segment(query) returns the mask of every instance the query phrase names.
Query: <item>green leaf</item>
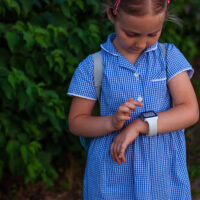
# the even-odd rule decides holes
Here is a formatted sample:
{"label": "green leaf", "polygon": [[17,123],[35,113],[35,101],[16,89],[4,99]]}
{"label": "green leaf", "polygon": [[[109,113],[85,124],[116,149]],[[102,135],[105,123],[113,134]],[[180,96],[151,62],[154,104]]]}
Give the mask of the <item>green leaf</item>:
{"label": "green leaf", "polygon": [[63,119],[67,118],[66,117],[64,113],[64,109],[57,106],[55,107],[56,109],[56,113],[59,118]]}
{"label": "green leaf", "polygon": [[66,3],[64,3],[60,5],[61,7],[62,13],[63,13],[65,17],[70,18],[71,18],[71,16],[70,9]]}
{"label": "green leaf", "polygon": [[31,151],[33,155],[34,155],[39,152],[40,149],[42,148],[40,143],[36,141],[34,141],[30,143],[28,147],[28,148],[30,151],[30,153]]}
{"label": "green leaf", "polygon": [[52,56],[48,54],[48,55],[45,56],[45,57],[49,64],[49,69],[52,69],[54,64],[54,61],[53,56]]}
{"label": "green leaf", "polygon": [[42,110],[46,115],[47,113],[47,115],[49,118],[53,126],[57,131],[61,132],[62,129],[61,128],[60,122],[58,118],[56,116],[53,110],[48,108],[43,107]]}
{"label": "green leaf", "polygon": [[28,164],[29,158],[30,154],[29,156],[29,150],[27,146],[26,145],[22,145],[20,148],[20,151],[25,164]]}
{"label": "green leaf", "polygon": [[[7,30],[7,24],[0,23],[0,37],[4,35],[4,34]],[[0,8],[1,10],[1,6]]]}
{"label": "green leaf", "polygon": [[51,167],[49,167],[47,171],[47,172],[42,173],[42,179],[47,187],[47,188],[51,188],[54,184],[53,180],[55,180],[58,176],[57,172]]}
{"label": "green leaf", "polygon": [[24,11],[26,15],[27,14],[28,14],[31,10],[34,3],[34,0],[20,0]]}
{"label": "green leaf", "polygon": [[32,85],[34,84],[29,82],[27,85],[26,92],[27,96],[29,97],[31,101],[34,101],[34,96],[36,95],[37,91],[34,85]]}
{"label": "green leaf", "polygon": [[24,32],[26,28],[24,23],[21,21],[17,21],[15,25],[14,24],[12,28],[15,30],[20,31],[18,32],[23,33]]}
{"label": "green leaf", "polygon": [[31,162],[28,166],[28,172],[31,180],[36,180],[39,175],[41,174],[44,169],[42,164],[37,160],[39,159],[34,158],[32,164]]}
{"label": "green leaf", "polygon": [[18,33],[14,32],[7,32],[5,35],[5,37],[7,41],[9,47],[12,52],[14,52],[20,44],[20,40],[21,41],[19,34],[18,36]]}
{"label": "green leaf", "polygon": [[36,35],[35,38],[36,41],[39,46],[43,48],[48,48],[49,44],[49,41],[47,37],[40,35]]}
{"label": "green leaf", "polygon": [[30,48],[34,46],[33,45],[35,44],[35,41],[34,34],[30,32],[24,32],[23,35],[23,37],[26,42],[26,44],[27,48],[32,49]]}
{"label": "green leaf", "polygon": [[46,168],[49,167],[51,161],[53,156],[52,155],[50,152],[41,151],[38,153],[38,157],[40,161]]}
{"label": "green leaf", "polygon": [[25,133],[20,133],[17,135],[17,139],[20,140],[18,141],[24,144],[28,144],[29,143],[29,139],[27,134]]}
{"label": "green leaf", "polygon": [[9,154],[14,155],[18,154],[20,147],[20,143],[16,140],[9,140],[8,144],[7,145],[6,150]]}
{"label": "green leaf", "polygon": [[47,173],[42,173],[42,179],[48,189],[52,188],[53,186],[54,185],[52,179],[51,181],[51,177],[50,179],[46,174]]}
{"label": "green leaf", "polygon": [[7,98],[7,99],[11,100],[13,96],[14,92],[13,89],[10,84],[6,81],[2,83],[2,87],[1,85],[3,92],[4,90],[5,95]]}
{"label": "green leaf", "polygon": [[13,89],[15,89],[17,85],[18,82],[14,73],[10,73],[8,77],[8,80]]}
{"label": "green leaf", "polygon": [[83,0],[77,0],[75,1],[79,8],[82,10],[84,9],[84,5]]}
{"label": "green leaf", "polygon": [[19,110],[19,111],[26,110],[27,106],[29,102],[29,100],[27,96],[24,92],[25,91],[20,90],[18,93],[18,102],[19,108],[18,106]]}
{"label": "green leaf", "polygon": [[16,1],[14,0],[5,0],[6,3],[7,1],[8,8],[14,9],[17,13],[19,15],[20,15],[20,11],[21,13],[20,8],[20,7]]}
{"label": "green leaf", "polygon": [[59,71],[63,72],[64,64],[64,60],[60,57],[55,57],[55,62],[59,64]]}

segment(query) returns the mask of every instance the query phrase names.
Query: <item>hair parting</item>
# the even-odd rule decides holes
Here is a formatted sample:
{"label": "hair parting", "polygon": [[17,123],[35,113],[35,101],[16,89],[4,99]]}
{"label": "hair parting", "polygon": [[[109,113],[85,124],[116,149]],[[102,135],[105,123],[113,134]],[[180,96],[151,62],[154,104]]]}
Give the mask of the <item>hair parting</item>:
{"label": "hair parting", "polygon": [[157,14],[161,12],[166,9],[167,6],[170,2],[170,0],[120,0],[107,0],[105,4],[107,8],[108,6],[112,12],[113,15],[116,16],[120,9],[127,13],[136,16],[141,16],[149,13],[150,12],[153,14]]}

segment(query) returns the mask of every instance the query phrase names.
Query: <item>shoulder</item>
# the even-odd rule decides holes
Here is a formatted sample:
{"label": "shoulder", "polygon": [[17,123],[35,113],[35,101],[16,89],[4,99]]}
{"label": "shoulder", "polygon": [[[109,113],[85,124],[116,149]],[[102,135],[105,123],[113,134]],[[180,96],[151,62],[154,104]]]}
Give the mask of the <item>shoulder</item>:
{"label": "shoulder", "polygon": [[180,73],[184,71],[187,71],[190,79],[193,75],[194,71],[191,65],[180,50],[173,44],[171,43],[164,43],[166,50],[166,57],[167,71],[169,76],[169,80]]}
{"label": "shoulder", "polygon": [[172,43],[163,43],[161,44],[165,44],[164,45],[166,49],[167,53],[173,52],[174,54],[174,52],[179,54],[180,53],[182,52]]}
{"label": "shoulder", "polygon": [[92,54],[91,54],[89,55],[88,55],[85,59],[80,62],[77,68],[77,70],[83,70],[89,72],[93,71],[93,61]]}

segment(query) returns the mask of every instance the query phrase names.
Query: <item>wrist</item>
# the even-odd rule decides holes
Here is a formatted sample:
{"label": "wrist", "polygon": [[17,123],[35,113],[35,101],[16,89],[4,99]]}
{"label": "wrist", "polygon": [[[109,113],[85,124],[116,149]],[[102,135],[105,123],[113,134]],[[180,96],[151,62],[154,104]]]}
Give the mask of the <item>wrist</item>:
{"label": "wrist", "polygon": [[133,126],[139,134],[147,134],[149,130],[149,128],[148,123],[144,121],[140,118],[137,119],[132,122],[132,124]]}
{"label": "wrist", "polygon": [[105,126],[108,134],[109,133],[110,133],[117,130],[117,128],[116,130],[113,126],[112,119],[112,115],[105,117]]}

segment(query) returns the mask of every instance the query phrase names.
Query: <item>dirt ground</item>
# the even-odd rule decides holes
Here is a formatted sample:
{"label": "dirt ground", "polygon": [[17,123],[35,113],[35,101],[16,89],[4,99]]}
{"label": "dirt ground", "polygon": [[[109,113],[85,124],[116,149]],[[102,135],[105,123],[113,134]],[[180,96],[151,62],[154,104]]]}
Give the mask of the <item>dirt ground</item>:
{"label": "dirt ground", "polygon": [[[1,186],[0,200],[82,200],[82,180],[80,176],[79,175],[81,174],[78,174],[79,177],[76,177],[74,181],[74,185],[73,187],[69,189],[65,189],[60,186],[60,184],[56,184],[52,189],[48,190],[46,190],[44,184],[40,182],[36,184],[30,184],[24,185],[20,179],[16,179],[14,180],[13,178],[8,181],[8,179],[4,187]],[[195,181],[195,182],[191,183],[194,191],[194,188],[196,192],[199,191],[199,193],[195,195],[194,194],[192,200],[200,200],[200,178]],[[11,182],[13,183],[8,183]]]}

